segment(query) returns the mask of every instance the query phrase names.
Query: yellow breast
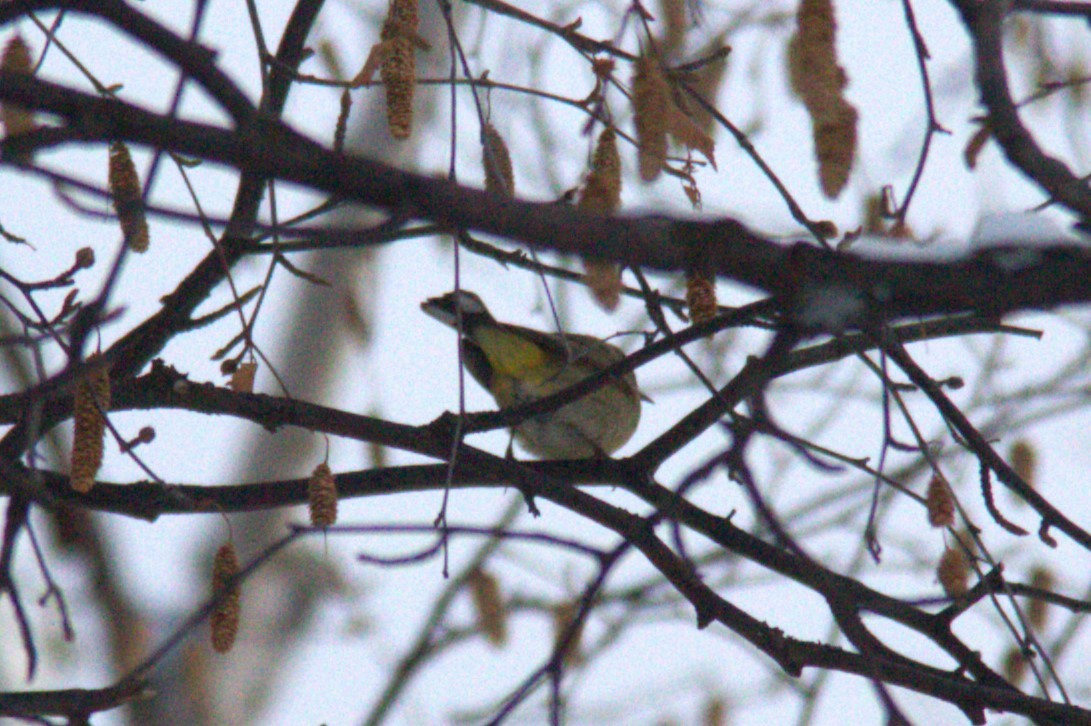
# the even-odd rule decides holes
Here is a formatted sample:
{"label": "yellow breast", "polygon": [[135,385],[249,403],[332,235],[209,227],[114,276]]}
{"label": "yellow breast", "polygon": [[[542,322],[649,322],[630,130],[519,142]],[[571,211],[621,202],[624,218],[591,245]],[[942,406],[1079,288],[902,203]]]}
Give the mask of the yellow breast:
{"label": "yellow breast", "polygon": [[484,327],[474,332],[474,339],[484,352],[495,376],[511,378],[531,384],[539,383],[553,376],[558,369],[558,362],[551,359],[548,353],[535,343],[500,327]]}

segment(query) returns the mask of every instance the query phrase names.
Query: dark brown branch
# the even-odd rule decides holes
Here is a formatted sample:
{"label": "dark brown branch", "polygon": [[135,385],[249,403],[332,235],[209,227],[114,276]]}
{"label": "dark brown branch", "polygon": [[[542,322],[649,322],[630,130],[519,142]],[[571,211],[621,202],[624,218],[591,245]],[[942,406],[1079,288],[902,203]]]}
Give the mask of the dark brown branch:
{"label": "dark brown branch", "polygon": [[[175,335],[189,325],[189,317],[244,252],[248,244],[247,238],[255,223],[264,187],[264,180],[242,169],[243,175],[240,180],[229,224],[218,249],[208,255],[164,301],[163,309],[127,335],[105,355],[112,367],[112,376],[121,379],[134,375]],[[77,4],[108,18],[124,21],[126,32],[146,31],[149,43],[160,41],[168,48],[174,48],[183,55],[191,50],[189,44],[157,26],[124,3],[116,2]],[[285,67],[297,64],[302,57],[303,45],[322,3],[316,0],[297,3],[282,38],[277,57]],[[60,417],[21,422],[5,434],[0,443],[0,456],[17,457],[33,443],[38,430],[48,430]],[[282,112],[291,85],[282,78],[270,84],[269,95],[261,101],[267,118],[275,118]],[[39,395],[61,389],[73,379],[80,362],[75,361],[67,369],[37,387]],[[248,104],[245,98],[225,77],[217,76],[212,80],[230,85],[227,93],[232,104]],[[207,69],[189,69],[181,58],[179,62],[191,75],[204,76],[214,75]],[[257,112],[251,107],[238,112],[235,119],[239,122]],[[29,8],[22,4],[6,4],[0,8],[0,12]],[[170,116],[159,118],[159,122],[168,126],[178,122]],[[84,123],[95,124],[94,117],[82,116]],[[153,144],[156,149],[169,149],[168,145]],[[104,140],[117,138],[106,134]],[[211,63],[210,57],[202,62]]]}
{"label": "dark brown branch", "polygon": [[29,500],[20,496],[11,496],[5,515],[2,542],[0,546],[0,599],[6,593],[11,601],[27,661],[27,676],[29,681],[35,676],[37,665],[37,649],[35,645],[28,616],[12,574],[14,570],[13,565],[16,543],[26,524],[29,511]]}
{"label": "dark brown branch", "polygon": [[1002,26],[1008,4],[1004,2],[979,2],[975,0],[952,0],[970,33],[974,49],[977,85],[981,101],[988,111],[988,126],[1010,161],[1033,181],[1039,185],[1055,200],[1075,212],[1084,220],[1091,219],[1091,194],[1086,181],[1073,174],[1065,163],[1045,153],[1020,118],[1009,88],[1004,60],[1003,35]]}
{"label": "dark brown branch", "polygon": [[[668,549],[640,519],[599,502],[594,511],[581,508],[573,510],[615,531],[644,554],[647,559],[695,608],[698,628],[716,620],[771,657],[789,675],[797,676],[808,666],[832,669],[907,688],[957,705],[977,723],[984,723],[984,708],[1073,723],[1091,724],[1091,712],[1074,706],[1028,696],[1013,688],[982,665],[979,657],[954,638],[940,620],[902,604],[901,611],[916,613],[915,618],[933,641],[964,656],[955,660],[972,671],[978,680],[970,680],[960,670],[953,673],[900,657],[893,659],[874,654],[851,653],[832,646],[797,640],[732,605],[709,588],[694,572],[690,564]],[[888,597],[869,599],[852,596],[867,590],[860,583],[828,572],[739,531],[721,518],[714,518],[681,500],[676,500],[659,509],[674,512],[673,507],[698,512],[700,517],[718,520],[710,529],[718,533],[734,531],[732,539],[764,549],[769,557],[791,566],[811,580],[810,586],[822,593],[827,600],[854,611],[873,610]],[[559,501],[550,494],[542,494],[562,506],[571,507],[575,501]],[[770,559],[751,557],[768,567]],[[674,496],[660,487],[654,487],[666,496]]]}
{"label": "dark brown branch", "polygon": [[898,222],[904,224],[913,198],[921,180],[935,133],[950,133],[941,126],[937,118],[931,81],[927,63],[929,55],[925,41],[917,23],[911,0],[902,0],[903,12],[914,46],[927,115],[927,126],[921,148],[911,181],[897,210],[896,216]]}
{"label": "dark brown branch", "polygon": [[1043,13],[1041,14],[1067,15],[1091,17],[1091,3],[1085,2],[1070,2],[1062,0],[1013,0],[1012,5],[1012,10],[1017,11]]}
{"label": "dark brown branch", "polygon": [[255,114],[254,106],[241,91],[215,64],[215,54],[202,46],[189,42],[121,0],[16,0],[0,4],[0,25],[4,25],[28,13],[55,10],[73,11],[97,17],[109,23],[119,31],[131,37],[144,47],[158,53],[194,80],[213,98],[218,101],[236,123],[243,123]]}
{"label": "dark brown branch", "polygon": [[0,74],[0,97],[61,115],[69,121],[67,129],[44,129],[3,143],[12,152],[35,146],[121,138],[223,163],[263,178],[277,178],[393,211],[405,210],[449,228],[468,228],[516,239],[534,247],[664,270],[685,271],[697,257],[720,276],[775,294],[788,294],[797,301],[796,313],[805,319],[811,312],[808,301],[830,297],[850,303],[842,323],[849,328],[881,309],[885,319],[970,311],[996,315],[1017,309],[1044,309],[1091,300],[1091,251],[1066,245],[1017,252],[1001,249],[984,250],[968,258],[939,262],[874,260],[797,245],[788,248],[759,237],[735,220],[691,221],[658,216],[605,218],[554,204],[525,202],[460,186],[444,180],[408,173],[378,162],[334,154],[277,122],[263,117],[236,132],[163,117],[111,99],[101,99],[33,79]]}
{"label": "dark brown branch", "polygon": [[[435,453],[448,446],[454,423],[446,416],[425,427],[411,427],[278,398],[235,393],[212,385],[191,383],[171,368],[157,364],[148,375],[115,386],[111,411],[173,408],[244,417],[269,428],[291,425],[424,453],[420,442],[434,437],[446,443],[428,451]],[[0,490],[31,490],[38,501],[69,500],[92,508],[152,519],[162,514],[193,513],[214,510],[232,512],[306,503],[305,481],[294,481],[214,487],[151,484],[99,485],[85,498],[71,492],[66,478],[43,474],[41,482],[23,472],[17,478],[10,472]],[[730,314],[707,324],[688,328],[641,350],[601,374],[538,402],[507,411],[469,414],[463,430],[483,431],[510,425],[561,406],[610,379],[732,322]],[[378,470],[341,476],[342,496],[386,494],[430,488],[443,480],[431,466]],[[773,373],[777,377],[849,356],[873,345],[869,337],[856,334],[792,352],[782,366]],[[906,325],[891,329],[891,335],[904,342],[995,330],[995,324],[985,320],[961,318]],[[543,467],[543,473],[577,483],[620,483],[625,475],[608,460],[566,462],[554,469],[549,462],[525,464]],[[638,466],[647,470],[683,440],[682,430],[699,433],[696,423],[676,426],[664,441],[671,446],[662,452],[655,442],[632,459]],[[699,422],[706,427],[738,402],[731,385],[702,409]],[[0,397],[0,422],[18,421],[35,395],[26,393]],[[454,474],[454,485],[499,483],[508,479],[458,467]],[[58,420],[70,414],[71,403],[59,398],[44,409],[45,418]]]}
{"label": "dark brown branch", "polygon": [[1043,517],[1044,522],[1064,532],[1086,549],[1091,550],[1091,534],[1070,520],[1023,480],[1003,459],[943,391],[941,387],[919,367],[900,344],[895,343],[886,346],[887,353],[911,380],[916,385],[923,391],[980,460],[982,464],[996,473],[999,480],[1024,500]]}
{"label": "dark brown branch", "polygon": [[73,689],[50,691],[9,692],[0,694],[0,715],[15,718],[31,718],[45,716],[68,716],[72,722],[78,723],[92,714],[113,709],[147,694],[144,682],[134,680],[111,687],[97,690],[85,689]]}

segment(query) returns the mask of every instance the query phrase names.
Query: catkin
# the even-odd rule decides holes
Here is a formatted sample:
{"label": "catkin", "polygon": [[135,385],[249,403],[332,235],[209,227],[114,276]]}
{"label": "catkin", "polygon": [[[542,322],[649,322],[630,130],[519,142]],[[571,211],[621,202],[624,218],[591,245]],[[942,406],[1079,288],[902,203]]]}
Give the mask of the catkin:
{"label": "catkin", "polygon": [[328,464],[322,463],[315,467],[308,484],[308,500],[310,520],[314,527],[328,527],[336,523],[338,510],[338,497],[335,479]]}
{"label": "catkin", "polygon": [[492,193],[497,193],[509,196],[514,196],[514,178],[512,164],[508,147],[493,125],[486,123],[482,129],[482,164],[484,169],[486,190]]}
{"label": "catkin", "polygon": [[108,369],[104,366],[95,365],[93,357],[86,362],[91,368],[76,385],[74,401],[74,430],[71,460],[71,487],[82,494],[88,492],[92,487],[103,460],[106,423],[104,414],[110,409],[110,382]]}
{"label": "catkin", "polygon": [[218,653],[226,653],[232,648],[238,630],[241,600],[241,594],[238,585],[232,582],[239,570],[237,557],[234,547],[230,542],[219,548],[215,556],[213,567],[212,585],[213,595],[218,601],[212,612],[210,621],[212,646]]}
{"label": "catkin", "polygon": [[856,153],[858,111],[844,98],[843,92],[848,81],[844,69],[839,65],[836,50],[836,24],[831,0],[801,0],[797,15],[797,28],[789,43],[787,56],[789,81],[793,90],[802,100],[811,118],[821,186],[827,197],[836,198],[846,185]]}
{"label": "catkin", "polygon": [[1002,666],[1003,677],[1015,686],[1022,680],[1026,673],[1027,661],[1026,657],[1023,652],[1019,647],[1013,645],[1008,648],[1005,654]]}
{"label": "catkin", "polygon": [[507,613],[500,590],[498,579],[480,568],[476,568],[469,573],[468,582],[479,628],[491,645],[498,648],[507,642]]}
{"label": "catkin", "polygon": [[125,243],[133,251],[139,253],[146,252],[149,246],[150,236],[143,204],[140,180],[129,151],[124,142],[117,141],[111,144],[109,153],[108,182],[109,188],[122,230]]}
{"label": "catkin", "polygon": [[686,0],[661,0],[659,14],[663,24],[659,45],[664,56],[668,58],[675,58],[675,52],[682,49],[688,27],[686,21]]}
{"label": "catkin", "polygon": [[725,726],[728,722],[728,708],[727,703],[721,696],[713,696],[708,699],[703,707],[702,720],[702,726]]}
{"label": "catkin", "polygon": [[933,527],[948,527],[953,525],[955,521],[955,505],[953,494],[943,476],[936,472],[930,479],[926,495],[926,506],[929,524]]}
{"label": "catkin", "polygon": [[960,597],[967,592],[971,567],[968,557],[962,548],[957,546],[945,548],[936,570],[937,578],[947,595],[952,598]]}
{"label": "catkin", "polygon": [[690,271],[686,276],[686,287],[685,298],[692,323],[696,325],[709,321],[716,317],[718,311],[715,285],[714,281],[704,274]]}
{"label": "catkin", "polygon": [[383,30],[384,35],[383,40],[389,39],[385,34],[412,36],[416,34],[419,24],[418,0],[391,0],[388,7],[388,13]]}
{"label": "catkin", "polygon": [[411,133],[413,114],[413,101],[416,79],[415,54],[414,49],[419,21],[416,0],[391,0],[381,34],[385,51],[380,73],[386,94],[388,127],[392,136],[397,139],[407,139]]}
{"label": "catkin", "polygon": [[620,266],[610,261],[588,260],[583,263],[585,268],[583,280],[597,303],[605,310],[612,311],[617,308],[623,288]]}
{"label": "catkin", "polygon": [[589,175],[578,204],[581,210],[603,213],[614,213],[620,206],[622,178],[621,173],[621,163],[616,140],[616,132],[608,127],[599,136],[593,156]]}
{"label": "catkin", "polygon": [[820,183],[824,194],[830,199],[837,198],[847,183],[856,153],[858,113],[853,106],[846,103],[840,105],[836,113],[814,124],[814,134],[815,152],[818,163]]}
{"label": "catkin", "polygon": [[[1049,610],[1049,604],[1046,600],[1039,597],[1033,597],[1027,606],[1027,618],[1030,624],[1037,630],[1042,629],[1047,621]],[[1055,584],[1054,577],[1051,571],[1038,565],[1031,574],[1030,585],[1036,588],[1047,591],[1052,590]]]}
{"label": "catkin", "polygon": [[[616,140],[616,132],[608,127],[600,134],[592,159],[590,172],[577,207],[586,211],[607,214],[615,212],[620,207],[621,182],[621,163]],[[621,270],[617,264],[609,261],[589,260],[584,262],[585,270],[584,282],[589,288],[598,304],[607,310],[614,310],[619,302],[622,289]]]}
{"label": "catkin", "polygon": [[392,136],[397,139],[407,139],[411,134],[413,111],[413,100],[415,84],[415,59],[413,51],[413,43],[411,39],[402,37],[391,40],[389,52],[382,66],[381,76],[386,92],[388,126]]}
{"label": "catkin", "polygon": [[[6,137],[12,137],[35,131],[36,125],[32,113],[22,105],[4,101],[0,106],[0,121],[3,125]],[[0,65],[0,69],[8,73],[30,75],[32,68],[32,61],[29,48],[22,36],[17,34],[10,39],[5,47]],[[23,161],[30,161],[29,156],[24,156]]]}
{"label": "catkin", "polygon": [[1032,444],[1024,439],[1019,439],[1012,444],[1009,453],[1009,457],[1012,468],[1019,477],[1031,487],[1036,487],[1037,459],[1037,453]]}
{"label": "catkin", "polygon": [[641,178],[645,181],[654,181],[659,175],[667,159],[667,133],[669,121],[669,113],[673,105],[670,98],[670,87],[655,56],[643,54],[637,59],[632,86],[632,99],[639,150],[638,157]]}

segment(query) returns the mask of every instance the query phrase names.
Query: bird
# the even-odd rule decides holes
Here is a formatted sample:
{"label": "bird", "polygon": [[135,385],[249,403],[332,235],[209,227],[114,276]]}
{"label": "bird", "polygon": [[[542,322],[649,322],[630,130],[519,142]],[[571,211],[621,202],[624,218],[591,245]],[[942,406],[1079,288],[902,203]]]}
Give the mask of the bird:
{"label": "bird", "polygon": [[[491,394],[502,411],[535,401],[565,389],[625,358],[625,354],[620,348],[589,335],[550,333],[497,321],[477,294],[464,290],[458,290],[421,302],[423,313],[462,333],[463,362],[474,379]],[[608,456],[628,442],[639,424],[642,398],[634,372],[630,371],[616,376],[594,391],[553,411],[528,418],[512,428],[514,436],[528,452],[541,459],[582,459]]]}

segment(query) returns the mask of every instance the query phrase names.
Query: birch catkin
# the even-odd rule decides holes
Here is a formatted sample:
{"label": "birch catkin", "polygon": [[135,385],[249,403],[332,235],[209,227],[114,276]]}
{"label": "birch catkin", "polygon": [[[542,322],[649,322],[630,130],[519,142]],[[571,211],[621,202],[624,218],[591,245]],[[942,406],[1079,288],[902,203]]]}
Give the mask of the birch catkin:
{"label": "birch catkin", "polygon": [[483,147],[482,152],[482,161],[485,177],[485,189],[492,193],[499,193],[509,196],[514,196],[514,181],[513,168],[509,151],[502,137],[492,124],[485,124],[482,130]]}
{"label": "birch catkin", "polygon": [[[22,105],[3,101],[0,105],[0,122],[3,126],[6,138],[10,138],[28,133],[36,129],[36,124],[32,113]],[[30,75],[32,70],[32,61],[29,47],[24,40],[21,35],[16,34],[9,41],[5,47],[0,64],[0,69],[6,72],[15,74]],[[19,161],[30,162],[30,153],[20,155]]]}
{"label": "birch catkin", "polygon": [[638,157],[641,178],[645,181],[654,181],[659,175],[667,159],[667,134],[670,110],[672,106],[669,86],[656,57],[643,53],[637,60],[632,86],[632,101],[639,148]]}
{"label": "birch catkin", "polygon": [[150,238],[149,231],[143,204],[141,185],[138,174],[127,146],[122,142],[114,142],[109,149],[108,184],[126,245],[134,252],[143,253],[148,250]]}
{"label": "birch catkin", "polygon": [[820,182],[825,196],[836,199],[847,183],[856,152],[858,112],[845,98],[843,92],[848,83],[845,71],[839,64],[836,51],[836,24],[831,0],[801,0],[797,15],[797,28],[788,46],[788,76],[793,90],[801,99],[811,117],[816,157],[818,162]]}
{"label": "birch catkin", "polygon": [[417,0],[391,0],[381,34],[384,47],[384,57],[380,74],[386,93],[388,126],[392,137],[406,140],[411,134],[413,115],[413,102],[416,78],[415,55],[414,49],[419,21],[417,10]]}
{"label": "birch catkin", "polygon": [[[608,214],[617,210],[620,205],[621,183],[621,163],[616,140],[616,132],[608,127],[600,135],[593,155],[590,173],[577,206],[586,211]],[[607,310],[614,310],[619,303],[622,286],[620,267],[615,262],[599,260],[585,260],[585,281],[596,301]]]}
{"label": "birch catkin", "polygon": [[338,497],[335,479],[328,464],[322,463],[315,468],[308,483],[308,500],[310,520],[314,527],[328,527],[336,523],[338,511]]}
{"label": "birch catkin", "polygon": [[105,366],[94,365],[95,357],[87,361],[89,366],[93,366],[77,384],[74,399],[74,430],[71,460],[71,487],[81,493],[87,493],[92,488],[103,461],[106,426],[105,413],[109,410],[111,397],[109,373]]}
{"label": "birch catkin", "polygon": [[225,653],[231,650],[237,634],[241,607],[241,594],[237,584],[232,582],[239,572],[238,560],[234,547],[230,542],[218,548],[213,565],[212,584],[213,596],[219,598],[210,618],[212,646],[218,653]]}

